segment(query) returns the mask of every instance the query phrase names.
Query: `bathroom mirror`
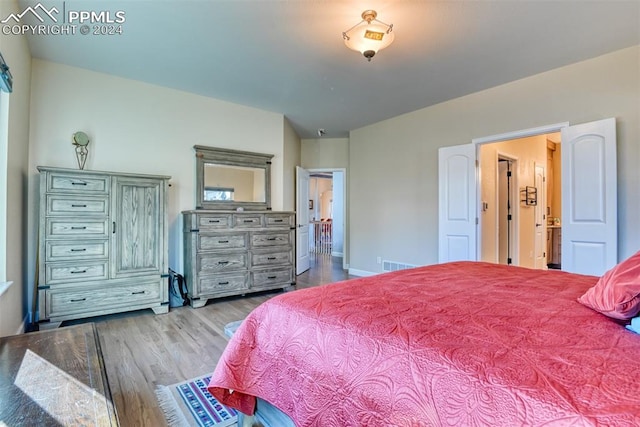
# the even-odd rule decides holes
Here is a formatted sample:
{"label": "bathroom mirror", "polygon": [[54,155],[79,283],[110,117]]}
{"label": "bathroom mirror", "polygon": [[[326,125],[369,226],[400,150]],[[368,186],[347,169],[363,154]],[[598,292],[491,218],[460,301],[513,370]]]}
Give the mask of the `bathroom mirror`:
{"label": "bathroom mirror", "polygon": [[270,192],[271,159],[274,155],[196,145],[194,148],[196,152],[196,189],[197,193],[196,202],[197,209],[234,210],[240,208],[247,210],[267,210],[271,209]]}

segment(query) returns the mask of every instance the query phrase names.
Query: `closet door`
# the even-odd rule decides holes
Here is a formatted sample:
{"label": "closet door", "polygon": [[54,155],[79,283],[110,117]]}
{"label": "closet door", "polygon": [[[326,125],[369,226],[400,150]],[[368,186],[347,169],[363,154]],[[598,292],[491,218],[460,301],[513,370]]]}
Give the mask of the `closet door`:
{"label": "closet door", "polygon": [[562,269],[570,272],[600,276],[617,263],[617,188],[616,165],[616,137],[615,118],[565,127],[562,131]]}
{"label": "closet door", "polygon": [[166,251],[164,234],[166,229],[165,219],[165,189],[166,183],[162,180],[141,178],[115,177],[113,181],[112,192],[112,245],[111,278],[118,278],[148,275],[159,275],[164,273],[166,269],[166,261],[164,255]]}
{"label": "closet door", "polygon": [[439,148],[439,263],[477,259],[477,230],[476,187],[476,146],[471,144]]}

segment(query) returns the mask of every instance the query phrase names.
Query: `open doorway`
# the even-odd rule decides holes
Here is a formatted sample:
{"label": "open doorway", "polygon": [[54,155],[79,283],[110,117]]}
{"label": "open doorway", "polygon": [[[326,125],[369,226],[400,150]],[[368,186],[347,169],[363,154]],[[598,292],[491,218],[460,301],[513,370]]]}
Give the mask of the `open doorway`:
{"label": "open doorway", "polygon": [[318,255],[326,255],[343,258],[344,244],[344,175],[343,171],[325,170],[310,170],[309,189],[309,213],[310,219],[309,242],[309,252]]}
{"label": "open doorway", "polygon": [[[617,243],[618,239],[617,218],[616,118],[609,118],[578,124],[560,123],[496,135],[473,139],[471,144],[443,147],[438,149],[438,171],[439,197],[438,228],[439,262],[485,259],[483,238],[488,235],[484,227],[492,222],[486,221],[479,204],[492,194],[485,189],[481,194],[481,189],[493,175],[479,167],[481,146],[515,138],[538,136],[560,131],[562,141],[562,171],[554,174],[556,179],[562,179],[562,208],[558,213],[546,212],[544,226],[549,231],[549,219],[560,215],[558,224],[561,228],[561,267],[563,271],[599,276],[617,264]],[[536,200],[535,185],[519,183],[519,204],[536,205],[530,201]],[[535,163],[521,161],[518,172],[535,170]],[[534,257],[532,247],[529,261],[531,265]],[[498,164],[495,157],[489,166]],[[534,173],[527,173],[528,180]],[[520,244],[519,253],[524,253]],[[543,166],[544,160],[537,163]],[[524,265],[522,258],[519,265]]]}
{"label": "open doorway", "polygon": [[556,132],[482,144],[479,149],[481,184],[480,246],[483,261],[496,263],[517,265],[536,269],[561,268],[560,260],[561,252],[561,191],[560,132]]}
{"label": "open doorway", "polygon": [[341,168],[335,169],[305,169],[297,167],[297,187],[304,187],[301,191],[297,191],[297,199],[296,204],[298,212],[296,269],[298,275],[314,266],[311,258],[317,257],[340,258],[339,263],[345,268],[344,253],[345,249],[346,197],[346,170]]}

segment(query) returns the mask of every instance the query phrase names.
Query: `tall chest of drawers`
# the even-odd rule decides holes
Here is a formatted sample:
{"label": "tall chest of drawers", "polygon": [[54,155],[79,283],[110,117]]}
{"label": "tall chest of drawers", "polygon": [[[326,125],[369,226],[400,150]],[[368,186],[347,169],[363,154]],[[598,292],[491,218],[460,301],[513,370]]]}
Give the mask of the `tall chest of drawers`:
{"label": "tall chest of drawers", "polygon": [[169,177],[162,176],[74,170],[40,166],[40,201],[38,259],[38,301],[40,322],[48,322],[53,326],[67,320],[152,307],[155,313],[166,313],[168,309],[167,265],[168,261],[168,228],[166,198]]}
{"label": "tall chest of drawers", "polygon": [[205,210],[183,211],[183,220],[185,277],[192,306],[196,308],[204,306],[209,299],[279,288],[287,289],[295,284],[294,257],[294,248],[295,214],[291,212],[240,212]]}

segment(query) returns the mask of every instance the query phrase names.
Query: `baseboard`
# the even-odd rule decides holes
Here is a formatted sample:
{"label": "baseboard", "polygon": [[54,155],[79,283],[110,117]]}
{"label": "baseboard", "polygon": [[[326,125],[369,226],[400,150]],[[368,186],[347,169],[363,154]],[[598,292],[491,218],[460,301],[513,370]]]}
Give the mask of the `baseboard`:
{"label": "baseboard", "polygon": [[0,282],[0,296],[1,296],[12,286],[13,282],[11,281],[7,281],[5,282]]}
{"label": "baseboard", "polygon": [[23,320],[17,331],[16,330],[15,335],[19,335],[25,333],[26,327],[26,325],[30,323],[29,320],[29,314],[27,314]]}
{"label": "baseboard", "polygon": [[343,252],[333,252],[330,254],[334,257],[343,257]]}
{"label": "baseboard", "polygon": [[351,275],[360,277],[364,277],[373,276],[381,273],[372,272],[356,269],[349,268],[348,271],[349,275]]}

